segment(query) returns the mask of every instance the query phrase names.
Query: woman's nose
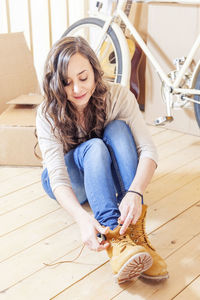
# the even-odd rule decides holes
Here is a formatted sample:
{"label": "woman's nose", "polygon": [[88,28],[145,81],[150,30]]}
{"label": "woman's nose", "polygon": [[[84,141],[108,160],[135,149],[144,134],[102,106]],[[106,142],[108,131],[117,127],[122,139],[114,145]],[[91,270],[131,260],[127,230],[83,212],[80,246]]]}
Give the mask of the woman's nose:
{"label": "woman's nose", "polygon": [[74,93],[79,93],[80,91],[80,85],[77,83],[75,83],[73,87]]}

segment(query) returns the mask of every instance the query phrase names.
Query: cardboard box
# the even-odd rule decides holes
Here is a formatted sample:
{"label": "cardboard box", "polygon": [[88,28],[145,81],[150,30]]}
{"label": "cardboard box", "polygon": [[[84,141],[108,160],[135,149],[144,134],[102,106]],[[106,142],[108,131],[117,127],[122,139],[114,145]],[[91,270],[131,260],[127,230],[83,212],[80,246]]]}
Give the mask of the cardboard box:
{"label": "cardboard box", "polygon": [[[40,166],[41,162],[34,154],[34,148],[37,141],[34,133],[35,129],[35,123],[37,104],[41,103],[42,99],[42,95],[23,95],[23,104],[20,97],[8,102],[9,106],[0,116],[0,136],[1,142],[0,161],[0,165],[10,165],[33,166]],[[41,156],[38,146],[36,149],[38,154]]]}
{"label": "cardboard box", "polygon": [[23,33],[12,33],[10,34],[0,34],[0,72],[0,113],[6,109],[6,102],[19,96],[24,94],[25,95],[31,93],[40,93],[39,84],[37,78],[35,69],[33,63],[33,58],[31,53],[27,46]]}
{"label": "cardboard box", "polygon": [[[35,128],[35,122],[37,105],[41,103],[43,98],[38,92],[39,91],[39,87],[31,53],[26,44],[25,39],[22,33],[13,33],[11,34],[4,34],[0,35],[0,47],[1,51],[0,60],[0,110],[3,111],[0,117],[0,138],[1,142],[0,161],[0,165],[40,166],[41,162],[34,154],[34,147],[37,141],[34,134]],[[40,154],[39,150],[36,151]]]}

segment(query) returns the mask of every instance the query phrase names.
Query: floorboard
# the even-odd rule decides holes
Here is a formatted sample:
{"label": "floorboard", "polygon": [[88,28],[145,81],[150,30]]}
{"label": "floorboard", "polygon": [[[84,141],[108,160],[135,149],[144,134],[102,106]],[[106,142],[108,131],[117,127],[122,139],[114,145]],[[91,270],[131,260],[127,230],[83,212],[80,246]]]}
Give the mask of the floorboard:
{"label": "floorboard", "polygon": [[[0,271],[1,275],[0,286],[0,300],[30,300],[71,299],[75,300],[94,299],[108,300],[113,299],[132,299],[175,300],[199,299],[200,291],[200,217],[200,170],[200,141],[197,137],[159,127],[149,126],[150,131],[157,146],[159,155],[159,165],[153,178],[145,193],[145,202],[148,206],[146,227],[151,241],[157,250],[167,261],[170,278],[164,282],[151,284],[139,279],[134,282],[124,284],[119,286],[114,280],[106,252],[97,253],[89,251],[85,246],[82,250],[82,244],[78,227],[70,216],[56,202],[45,195],[40,182],[41,168],[27,167],[0,167]],[[80,257],[73,262],[68,262],[75,258],[81,252]],[[44,264],[58,263],[52,267]],[[90,210],[86,204],[85,209]],[[69,261],[64,263],[60,261]]]}

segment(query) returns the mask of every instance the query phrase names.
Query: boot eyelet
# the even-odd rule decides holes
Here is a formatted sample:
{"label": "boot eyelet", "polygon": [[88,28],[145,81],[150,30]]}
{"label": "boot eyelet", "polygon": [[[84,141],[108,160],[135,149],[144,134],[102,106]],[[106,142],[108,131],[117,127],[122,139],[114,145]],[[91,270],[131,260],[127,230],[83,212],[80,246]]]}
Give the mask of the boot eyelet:
{"label": "boot eyelet", "polygon": [[134,242],[137,243],[138,241],[138,239],[135,239]]}
{"label": "boot eyelet", "polygon": [[131,237],[134,237],[134,235],[135,234],[131,233]]}

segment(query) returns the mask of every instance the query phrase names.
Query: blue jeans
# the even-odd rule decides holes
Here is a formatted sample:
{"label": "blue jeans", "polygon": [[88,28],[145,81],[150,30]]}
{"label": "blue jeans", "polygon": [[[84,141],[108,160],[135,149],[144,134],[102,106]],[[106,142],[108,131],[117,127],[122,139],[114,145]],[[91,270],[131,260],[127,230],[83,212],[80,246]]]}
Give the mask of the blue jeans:
{"label": "blue jeans", "polygon": [[[118,224],[118,219],[120,215],[120,212],[118,208],[119,204],[129,188],[134,178],[138,164],[138,155],[133,137],[130,129],[124,121],[116,120],[109,123],[104,130],[103,138],[93,138],[81,144],[74,149],[68,152],[65,156],[65,161],[72,187],[72,188],[81,204],[88,201],[95,217],[101,225],[108,226],[113,230]],[[42,172],[42,183],[45,190],[50,197],[55,199],[49,183],[47,168]]]}

